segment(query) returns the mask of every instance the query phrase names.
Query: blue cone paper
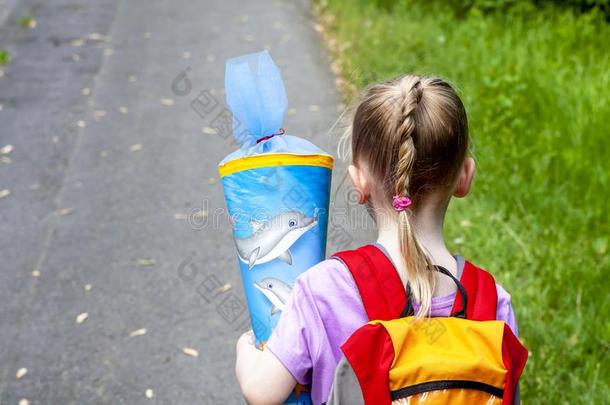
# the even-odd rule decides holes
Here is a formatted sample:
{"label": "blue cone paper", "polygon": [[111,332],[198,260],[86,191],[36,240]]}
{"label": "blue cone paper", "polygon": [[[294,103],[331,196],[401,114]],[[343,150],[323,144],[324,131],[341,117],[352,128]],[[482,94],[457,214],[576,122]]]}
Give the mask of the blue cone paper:
{"label": "blue cone paper", "polygon": [[[325,252],[332,164],[333,160],[331,156],[307,140],[291,135],[279,135],[287,106],[286,91],[278,68],[267,51],[227,60],[225,82],[227,103],[233,114],[233,134],[241,147],[220,162],[219,169],[229,214],[232,220],[237,260],[240,270],[253,330],[258,347],[262,348],[278,321],[290,295],[297,276],[325,258]],[[298,387],[286,403],[310,404],[311,400],[306,387]]]}

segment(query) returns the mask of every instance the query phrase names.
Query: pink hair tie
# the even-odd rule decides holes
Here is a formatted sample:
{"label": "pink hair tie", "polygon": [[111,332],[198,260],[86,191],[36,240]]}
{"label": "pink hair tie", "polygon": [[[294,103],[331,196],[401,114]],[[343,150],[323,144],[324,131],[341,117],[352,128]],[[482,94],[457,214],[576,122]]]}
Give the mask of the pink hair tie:
{"label": "pink hair tie", "polygon": [[412,200],[408,197],[407,196],[403,196],[395,195],[393,198],[393,202],[392,204],[394,209],[398,212],[404,211],[406,209],[412,204]]}

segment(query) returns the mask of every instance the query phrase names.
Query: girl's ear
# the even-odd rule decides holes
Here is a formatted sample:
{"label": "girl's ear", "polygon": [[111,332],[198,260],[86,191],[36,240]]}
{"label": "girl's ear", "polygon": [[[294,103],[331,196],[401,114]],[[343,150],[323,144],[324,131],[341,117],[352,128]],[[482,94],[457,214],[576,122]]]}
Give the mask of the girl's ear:
{"label": "girl's ear", "polygon": [[464,197],[469,194],[476,167],[474,159],[468,156],[464,161],[453,193],[454,196],[459,198]]}
{"label": "girl's ear", "polygon": [[365,172],[360,168],[354,165],[350,165],[348,168],[348,172],[354,187],[357,193],[358,197],[358,204],[364,204],[369,200],[370,196],[370,191],[368,179]]}

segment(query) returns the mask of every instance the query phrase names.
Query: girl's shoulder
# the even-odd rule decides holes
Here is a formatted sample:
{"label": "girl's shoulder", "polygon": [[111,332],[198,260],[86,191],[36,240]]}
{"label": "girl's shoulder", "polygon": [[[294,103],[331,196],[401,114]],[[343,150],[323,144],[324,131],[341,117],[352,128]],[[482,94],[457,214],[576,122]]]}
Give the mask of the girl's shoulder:
{"label": "girl's shoulder", "polygon": [[359,292],[355,282],[349,271],[343,262],[334,258],[330,258],[315,265],[297,277],[294,290],[301,297],[296,299],[308,301],[317,308],[322,317],[332,317],[341,307],[344,311],[349,308],[359,315],[364,312]]}
{"label": "girl's shoulder", "polygon": [[498,306],[510,304],[511,300],[511,296],[510,294],[503,286],[496,282],[496,286],[498,301]]}
{"label": "girl's shoulder", "polygon": [[335,258],[329,258],[313,266],[309,269],[298,276],[294,284],[300,288],[309,290],[312,294],[317,295],[323,294],[328,291],[345,290],[353,290],[357,292],[357,287],[349,271],[343,262]]}
{"label": "girl's shoulder", "polygon": [[508,324],[514,333],[514,334],[518,336],[518,327],[516,317],[511,301],[511,296],[500,284],[496,283],[497,297],[496,319],[504,321]]}

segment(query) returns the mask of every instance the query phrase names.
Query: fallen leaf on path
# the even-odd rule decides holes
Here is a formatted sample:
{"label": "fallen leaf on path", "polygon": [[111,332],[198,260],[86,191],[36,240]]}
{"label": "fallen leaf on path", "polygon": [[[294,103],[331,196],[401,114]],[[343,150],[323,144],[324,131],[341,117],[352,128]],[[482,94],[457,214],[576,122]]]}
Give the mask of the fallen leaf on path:
{"label": "fallen leaf on path", "polygon": [[196,210],[192,212],[193,218],[193,219],[197,220],[201,220],[202,219],[208,215],[208,212],[204,210]]}
{"label": "fallen leaf on path", "polygon": [[216,183],[216,178],[210,177],[208,180],[208,184],[212,185]]}
{"label": "fallen leaf on path", "polygon": [[28,400],[24,398],[19,401],[19,405],[28,405],[30,404],[29,400]]}
{"label": "fallen leaf on path", "polygon": [[93,116],[96,121],[100,121],[102,118],[106,116],[107,112],[104,110],[96,110],[94,111],[93,112]]}
{"label": "fallen leaf on path", "polygon": [[147,389],[145,392],[145,394],[146,398],[151,399],[154,397],[154,391],[151,389]]}
{"label": "fallen leaf on path", "polygon": [[70,45],[74,47],[80,47],[84,44],[84,40],[81,38],[77,38],[79,39],[75,39],[70,42]]}
{"label": "fallen leaf on path", "polygon": [[92,41],[99,41],[103,39],[103,36],[100,34],[96,32],[92,32],[94,33],[89,33],[87,36],[88,39]]}
{"label": "fallen leaf on path", "polygon": [[88,87],[84,88],[83,88],[81,92],[82,95],[87,96],[91,94],[91,92],[90,88],[86,88]]}
{"label": "fallen leaf on path", "polygon": [[145,259],[139,259],[137,262],[138,265],[142,267],[151,266],[155,265],[156,264],[156,260],[155,259],[147,258]]}
{"label": "fallen leaf on path", "polygon": [[63,216],[71,215],[74,211],[74,209],[72,208],[62,208],[57,211],[58,215]]}
{"label": "fallen leaf on path", "polygon": [[87,125],[86,124],[84,120],[80,120],[76,122],[76,124],[79,128],[83,128]]}
{"label": "fallen leaf on path", "polygon": [[108,152],[104,150],[100,151],[100,157],[102,158],[106,158],[108,156]]}
{"label": "fallen leaf on path", "polygon": [[28,369],[26,368],[19,368],[16,373],[16,379],[20,379],[26,375],[28,371]]}
{"label": "fallen leaf on path", "polygon": [[119,112],[122,114],[127,114],[128,112],[128,108],[125,106],[120,106],[119,108]]}
{"label": "fallen leaf on path", "polygon": [[32,273],[32,277],[33,277],[37,278],[41,276],[41,275],[40,271],[37,270],[33,270]]}
{"label": "fallen leaf on path", "polygon": [[170,106],[174,105],[174,100],[170,98],[162,98],[160,101],[162,105],[166,106]]}
{"label": "fallen leaf on path", "polygon": [[9,154],[14,150],[14,147],[12,145],[8,144],[1,148],[0,149],[0,154],[4,155]]}
{"label": "fallen leaf on path", "polygon": [[87,312],[85,312],[78,315],[77,315],[76,319],[76,323],[78,324],[82,324],[84,321],[88,319],[89,315]]}
{"label": "fallen leaf on path", "polygon": [[103,54],[106,56],[111,56],[114,52],[115,51],[111,48],[105,48]]}
{"label": "fallen leaf on path", "polygon": [[287,112],[290,116],[296,115],[297,111],[296,108],[289,108]]}
{"label": "fallen leaf on path", "polygon": [[145,328],[140,328],[142,329],[138,329],[131,332],[129,334],[130,337],[135,337],[144,335],[147,333],[147,329]]}
{"label": "fallen leaf on path", "polygon": [[141,151],[143,147],[142,144],[134,144],[130,146],[130,150],[133,152]]}
{"label": "fallen leaf on path", "polygon": [[57,136],[53,136],[52,138],[52,142],[55,144],[59,143],[59,137]]}
{"label": "fallen leaf on path", "polygon": [[207,59],[208,62],[212,62],[215,61],[215,56],[211,54],[208,54],[206,59]]}
{"label": "fallen leaf on path", "polygon": [[27,16],[22,18],[20,24],[21,22],[22,27],[25,28],[34,29],[37,25],[37,20],[30,16]]}
{"label": "fallen leaf on path", "polygon": [[72,60],[76,62],[78,62],[82,59],[81,58],[80,54],[76,53],[72,55]]}
{"label": "fallen leaf on path", "polygon": [[11,192],[7,189],[2,189],[4,190],[0,190],[0,199],[4,198],[9,196]]}
{"label": "fallen leaf on path", "polygon": [[197,358],[199,356],[199,352],[195,349],[187,347],[184,347],[182,350],[184,354],[188,355],[189,356]]}
{"label": "fallen leaf on path", "polygon": [[87,291],[90,291],[92,289],[92,285],[90,284],[85,284],[84,288],[86,292]]}
{"label": "fallen leaf on path", "polygon": [[128,77],[128,81],[133,83],[134,82],[138,81],[137,80],[137,76],[133,75],[131,75]]}
{"label": "fallen leaf on path", "polygon": [[320,111],[320,106],[318,105],[310,105],[309,107],[309,111],[312,112],[316,112]]}
{"label": "fallen leaf on path", "polygon": [[232,285],[229,283],[225,283],[225,284],[217,289],[218,292],[220,293],[224,293],[228,291],[232,288]]}
{"label": "fallen leaf on path", "polygon": [[206,134],[213,135],[218,133],[218,129],[210,127],[204,127],[202,130],[203,133]]}
{"label": "fallen leaf on path", "polygon": [[191,53],[187,51],[186,51],[182,53],[182,57],[185,59],[190,59],[191,57]]}

